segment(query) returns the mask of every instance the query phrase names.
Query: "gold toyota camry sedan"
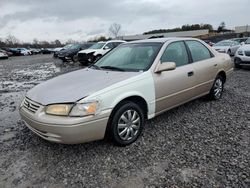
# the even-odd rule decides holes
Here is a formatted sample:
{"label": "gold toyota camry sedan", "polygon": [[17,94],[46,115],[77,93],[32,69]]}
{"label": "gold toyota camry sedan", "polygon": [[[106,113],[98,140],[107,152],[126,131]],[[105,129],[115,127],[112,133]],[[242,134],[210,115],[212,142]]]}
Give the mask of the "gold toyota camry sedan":
{"label": "gold toyota camry sedan", "polygon": [[130,144],[137,140],[143,130],[144,125],[146,120],[154,117],[170,109],[197,98],[207,95],[213,100],[217,100],[222,97],[223,87],[229,75],[233,70],[233,65],[229,56],[230,55],[218,53],[200,40],[192,38],[163,38],[159,39],[151,39],[125,43],[121,45],[104,56],[95,63],[87,68],[62,75],[40,84],[28,91],[20,107],[20,115],[29,129],[42,138],[53,142],[71,144],[82,143],[102,139],[105,137],[111,138],[114,143],[118,145],[123,146]]}

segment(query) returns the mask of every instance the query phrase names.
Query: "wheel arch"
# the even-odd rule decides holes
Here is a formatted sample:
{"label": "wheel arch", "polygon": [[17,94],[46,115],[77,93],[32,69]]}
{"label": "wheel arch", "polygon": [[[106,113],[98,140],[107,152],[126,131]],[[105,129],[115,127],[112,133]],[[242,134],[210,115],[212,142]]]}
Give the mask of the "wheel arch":
{"label": "wheel arch", "polygon": [[111,114],[110,114],[108,122],[105,133],[105,138],[108,138],[109,137],[109,133],[110,123],[114,115],[114,114],[119,107],[126,102],[132,102],[136,104],[141,107],[141,108],[143,111],[145,119],[148,119],[148,105],[145,99],[142,97],[138,95],[131,95],[133,96],[129,96],[122,99],[117,103],[116,104],[114,108],[112,110]]}
{"label": "wheel arch", "polygon": [[125,102],[129,102],[129,101],[134,103],[141,107],[144,113],[146,119],[147,119],[148,109],[148,105],[146,101],[142,96],[136,95],[131,95],[133,96],[129,96],[122,99],[117,102],[111,113],[111,117],[112,115],[115,111],[115,110],[121,106],[119,105],[123,105],[121,104]]}
{"label": "wheel arch", "polygon": [[217,76],[221,76],[223,79],[223,83],[225,83],[227,78],[226,76],[226,72],[224,70],[220,70],[217,74]]}

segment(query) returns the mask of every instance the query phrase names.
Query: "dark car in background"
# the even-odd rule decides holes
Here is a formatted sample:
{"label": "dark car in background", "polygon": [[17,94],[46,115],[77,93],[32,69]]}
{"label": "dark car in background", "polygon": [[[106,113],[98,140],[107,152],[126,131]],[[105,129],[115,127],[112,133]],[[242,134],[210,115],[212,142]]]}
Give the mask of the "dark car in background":
{"label": "dark car in background", "polygon": [[12,56],[21,56],[22,55],[20,50],[19,50],[16,48],[4,48],[2,49],[12,54]]}
{"label": "dark car in background", "polygon": [[50,48],[42,48],[40,52],[43,54],[49,54],[53,53],[53,50]]}
{"label": "dark car in background", "polygon": [[58,58],[58,55],[60,52],[61,51],[69,48],[73,45],[75,44],[67,44],[67,45],[61,48],[55,48],[53,53],[53,57],[56,58]]}
{"label": "dark car in background", "polygon": [[67,48],[68,49],[61,50],[58,54],[58,58],[59,58],[64,61],[70,61],[77,62],[78,60],[78,55],[77,55],[79,51],[86,49],[87,49],[95,43],[89,42],[88,43],[78,44],[74,44]]}

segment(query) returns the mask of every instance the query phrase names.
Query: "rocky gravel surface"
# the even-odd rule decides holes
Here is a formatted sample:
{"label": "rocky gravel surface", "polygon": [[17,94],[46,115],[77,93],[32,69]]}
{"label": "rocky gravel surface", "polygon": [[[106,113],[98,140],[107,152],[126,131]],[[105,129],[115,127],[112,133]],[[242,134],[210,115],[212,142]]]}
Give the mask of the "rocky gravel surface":
{"label": "rocky gravel surface", "polygon": [[250,187],[250,68],[235,70],[232,77],[228,79],[222,100],[216,101],[210,101],[205,98],[195,100],[165,113],[147,122],[143,134],[137,142],[127,147],[117,147],[106,141],[100,141],[76,145],[66,145],[50,143],[41,139],[29,130],[20,119],[18,112],[18,107],[26,91],[35,85],[57,75],[82,68],[77,64],[64,64],[48,55],[37,55],[26,57],[14,57],[7,60],[0,60],[0,187],[6,188],[13,187],[63,187],[146,187],[150,188],[159,187]]}

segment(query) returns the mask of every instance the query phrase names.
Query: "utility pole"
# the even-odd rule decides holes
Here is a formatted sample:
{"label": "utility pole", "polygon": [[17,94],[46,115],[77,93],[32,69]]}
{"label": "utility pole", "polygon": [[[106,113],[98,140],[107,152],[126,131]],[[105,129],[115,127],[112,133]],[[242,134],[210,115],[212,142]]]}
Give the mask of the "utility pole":
{"label": "utility pole", "polygon": [[248,23],[246,26],[246,35],[249,36],[248,27]]}

